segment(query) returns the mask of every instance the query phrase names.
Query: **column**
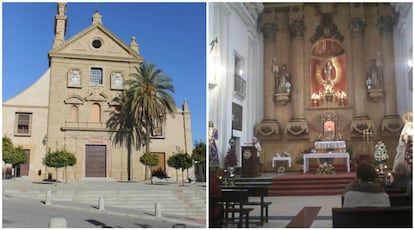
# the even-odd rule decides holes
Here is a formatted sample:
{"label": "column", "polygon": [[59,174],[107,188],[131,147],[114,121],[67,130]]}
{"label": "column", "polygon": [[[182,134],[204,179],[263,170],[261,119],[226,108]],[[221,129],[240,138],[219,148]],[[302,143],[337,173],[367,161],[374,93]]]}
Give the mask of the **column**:
{"label": "column", "polygon": [[289,15],[289,29],[291,37],[291,62],[292,99],[292,117],[287,124],[285,131],[290,139],[305,139],[309,138],[308,134],[309,128],[307,122],[304,117],[304,90],[305,86],[304,65],[304,38],[303,36],[305,28],[303,17],[303,6],[299,8],[296,6],[290,8]]}
{"label": "column", "polygon": [[262,28],[264,39],[264,82],[263,80],[264,88],[264,120],[276,120],[275,112],[275,108],[273,100],[275,81],[272,70],[273,65],[274,47],[276,31],[276,25],[273,21],[268,23],[263,23]]}
{"label": "column", "polygon": [[400,118],[397,111],[396,85],[395,78],[395,71],[393,41],[393,27],[395,23],[396,18],[395,18],[393,9],[390,4],[380,4],[379,9],[379,13],[378,24],[380,32],[381,52],[380,57],[382,61],[383,76],[384,94],[386,95],[384,98],[384,104],[385,114],[383,119],[381,123],[381,131],[386,135],[398,135],[404,124]]}
{"label": "column", "polygon": [[[364,11],[362,5],[357,5],[359,7],[352,7],[356,5],[352,5],[351,4],[350,14],[351,12],[350,26],[352,33],[352,51],[351,55],[352,61],[352,69],[353,83],[354,93],[353,91],[354,99],[354,104],[355,108],[354,112],[354,116],[351,123],[351,133],[352,137],[362,137],[364,130],[367,129],[372,131],[374,128],[374,124],[373,122],[366,113],[366,98],[362,99],[358,96],[366,94],[365,81],[364,56],[364,32],[366,24],[365,22]],[[359,127],[365,127],[362,129]]]}
{"label": "column", "polygon": [[265,8],[261,16],[262,21],[260,26],[263,34],[264,44],[264,71],[263,69],[264,76],[263,80],[264,88],[263,86],[264,114],[264,118],[260,123],[256,125],[255,130],[255,134],[259,139],[260,141],[267,140],[275,140],[280,138],[279,129],[279,124],[276,118],[275,109],[275,104],[273,100],[274,95],[274,91],[275,81],[273,74],[273,58],[275,54],[275,44],[277,24],[276,23],[276,19],[273,8]]}

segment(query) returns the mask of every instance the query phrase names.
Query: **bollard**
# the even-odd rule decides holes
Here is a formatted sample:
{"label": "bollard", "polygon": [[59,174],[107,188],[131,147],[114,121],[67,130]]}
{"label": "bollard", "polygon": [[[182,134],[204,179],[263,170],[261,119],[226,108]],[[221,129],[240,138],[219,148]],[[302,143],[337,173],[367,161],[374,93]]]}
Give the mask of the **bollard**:
{"label": "bollard", "polygon": [[162,216],[161,211],[161,203],[156,202],[155,205],[155,216],[157,217],[161,217]]}
{"label": "bollard", "polygon": [[98,203],[99,210],[104,210],[105,209],[104,206],[105,206],[104,203],[104,198],[102,197],[100,197]]}
{"label": "bollard", "polygon": [[67,222],[65,218],[59,217],[53,217],[55,218],[51,218],[49,222],[49,228],[67,228]]}
{"label": "bollard", "polygon": [[46,196],[45,206],[46,205],[51,205],[52,203],[52,191],[50,190],[48,190]]}

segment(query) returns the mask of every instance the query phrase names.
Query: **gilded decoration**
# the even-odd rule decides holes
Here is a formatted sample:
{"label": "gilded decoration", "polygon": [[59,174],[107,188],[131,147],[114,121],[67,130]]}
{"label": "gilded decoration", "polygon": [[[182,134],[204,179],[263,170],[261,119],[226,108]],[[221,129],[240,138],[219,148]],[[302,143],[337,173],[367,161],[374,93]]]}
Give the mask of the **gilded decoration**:
{"label": "gilded decoration", "polygon": [[322,39],[314,44],[311,50],[311,102],[313,107],[343,107],[347,105],[347,93],[348,91],[346,77],[346,56],[343,47],[337,40],[329,39]]}

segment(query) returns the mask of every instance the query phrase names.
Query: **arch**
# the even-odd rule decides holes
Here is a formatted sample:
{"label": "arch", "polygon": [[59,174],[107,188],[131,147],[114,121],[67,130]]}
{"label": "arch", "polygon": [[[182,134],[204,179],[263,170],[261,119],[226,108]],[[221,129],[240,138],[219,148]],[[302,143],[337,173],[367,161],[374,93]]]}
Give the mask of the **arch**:
{"label": "arch", "polygon": [[72,104],[74,105],[71,105],[70,110],[70,121],[73,122],[77,122],[75,123],[79,122],[79,109],[77,105],[76,104]]}
{"label": "arch", "polygon": [[99,123],[101,123],[101,107],[99,103],[94,103],[91,105],[90,116],[90,122]]}

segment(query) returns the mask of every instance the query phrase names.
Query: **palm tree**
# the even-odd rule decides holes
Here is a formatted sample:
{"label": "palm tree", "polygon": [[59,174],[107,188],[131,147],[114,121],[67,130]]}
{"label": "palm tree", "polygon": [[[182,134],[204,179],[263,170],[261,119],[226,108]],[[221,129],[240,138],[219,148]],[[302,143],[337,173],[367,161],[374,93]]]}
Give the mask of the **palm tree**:
{"label": "palm tree", "polygon": [[131,158],[132,146],[139,150],[144,143],[147,150],[145,152],[149,153],[150,131],[154,128],[154,124],[164,124],[167,114],[174,114],[176,108],[174,98],[168,93],[174,92],[174,88],[169,77],[160,70],[155,68],[155,65],[143,62],[138,69],[136,67],[137,73],[131,75],[131,78],[125,81],[125,90],[118,98],[114,99],[119,105],[118,109],[112,111],[106,125],[112,132],[111,137],[114,143],[121,145],[126,144],[128,155],[127,165],[128,169],[128,180],[130,180]]}
{"label": "palm tree", "polygon": [[132,180],[131,179],[131,161],[132,147],[135,146],[138,151],[141,147],[143,135],[143,130],[139,127],[137,123],[129,113],[131,109],[131,101],[130,99],[131,95],[131,91],[123,91],[123,93],[119,95],[119,97],[114,98],[113,102],[118,105],[111,111],[109,118],[106,125],[111,131],[111,138],[114,144],[119,146],[125,145],[127,149],[127,167],[128,181]]}
{"label": "palm tree", "polygon": [[129,86],[128,90],[131,94],[130,101],[131,99],[131,109],[128,113],[133,116],[135,121],[140,121],[139,125],[144,128],[145,132],[144,136],[145,138],[144,144],[146,148],[145,152],[150,153],[150,147],[149,149],[151,131],[155,126],[157,124],[163,124],[166,120],[166,114],[174,114],[176,107],[174,99],[170,93],[174,93],[174,86],[171,84],[172,80],[169,76],[163,73],[160,69],[156,69],[155,65],[144,62],[137,70],[137,74],[132,74],[132,78],[129,79],[124,83]]}

